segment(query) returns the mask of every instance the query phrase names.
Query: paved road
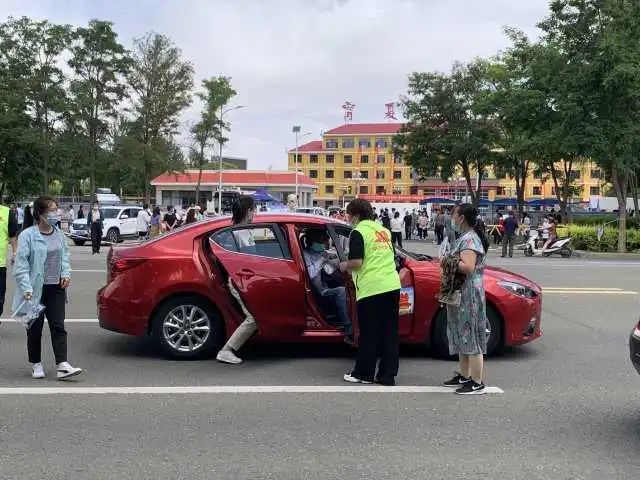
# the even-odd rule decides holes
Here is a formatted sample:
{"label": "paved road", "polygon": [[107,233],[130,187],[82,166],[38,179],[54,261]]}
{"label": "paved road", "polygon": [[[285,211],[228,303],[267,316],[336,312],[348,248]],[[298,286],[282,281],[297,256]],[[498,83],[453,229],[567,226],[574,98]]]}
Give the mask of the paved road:
{"label": "paved road", "polygon": [[[235,368],[212,361],[169,361],[160,357],[149,340],[126,337],[100,330],[94,322],[69,323],[71,360],[87,369],[86,375],[67,387],[133,387],[162,387],[245,386],[245,393],[160,393],[161,389],[139,393],[16,395],[26,387],[61,387],[54,379],[33,382],[25,365],[24,333],[17,324],[5,323],[0,328],[0,479],[202,478],[267,479],[333,478],[348,479],[451,478],[480,479],[570,479],[637,478],[640,437],[640,379],[628,362],[627,337],[638,313],[638,296],[603,289],[637,292],[640,262],[573,259],[492,258],[490,263],[521,273],[547,287],[563,289],[544,294],[543,339],[488,361],[488,382],[506,393],[467,398],[440,393],[338,393],[328,391],[342,386],[340,376],[351,367],[352,353],[347,347],[254,346],[246,353],[247,363]],[[73,247],[74,279],[68,318],[89,320],[95,318],[95,291],[105,280],[104,256],[92,257],[87,249]],[[403,349],[399,382],[402,386],[436,386],[456,368],[454,363],[428,357],[420,349]],[[281,386],[318,387],[310,393],[252,393],[251,386]],[[433,245],[413,243],[409,249],[430,252]],[[46,348],[45,362],[52,367],[50,348]],[[566,289],[601,289],[597,293]]]}

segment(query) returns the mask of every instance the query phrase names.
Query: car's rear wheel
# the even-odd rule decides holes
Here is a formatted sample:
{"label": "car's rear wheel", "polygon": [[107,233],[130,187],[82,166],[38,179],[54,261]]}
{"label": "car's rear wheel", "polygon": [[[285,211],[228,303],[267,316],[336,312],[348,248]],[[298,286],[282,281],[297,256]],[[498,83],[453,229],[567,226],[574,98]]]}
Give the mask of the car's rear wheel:
{"label": "car's rear wheel", "polygon": [[84,246],[86,242],[87,241],[81,240],[74,240],[73,243],[77,246]]}
{"label": "car's rear wheel", "polygon": [[224,332],[223,323],[217,312],[203,299],[194,295],[185,295],[171,299],[163,304],[155,313],[153,319],[152,333],[163,352],[170,357],[187,359],[204,357],[212,354],[220,348],[224,339]]}
{"label": "car's rear wheel", "polygon": [[[447,333],[447,314],[446,307],[442,307],[439,311],[434,321],[432,331],[431,348],[434,354],[439,357],[455,359],[456,357],[449,354],[448,338]],[[494,308],[488,303],[486,309],[488,322],[487,327],[488,331],[487,348],[487,355],[491,355],[499,352],[503,345],[502,324],[501,320]]]}
{"label": "car's rear wheel", "polygon": [[113,228],[109,229],[106,236],[106,240],[111,243],[115,244],[120,242],[120,233],[118,229],[116,228]]}

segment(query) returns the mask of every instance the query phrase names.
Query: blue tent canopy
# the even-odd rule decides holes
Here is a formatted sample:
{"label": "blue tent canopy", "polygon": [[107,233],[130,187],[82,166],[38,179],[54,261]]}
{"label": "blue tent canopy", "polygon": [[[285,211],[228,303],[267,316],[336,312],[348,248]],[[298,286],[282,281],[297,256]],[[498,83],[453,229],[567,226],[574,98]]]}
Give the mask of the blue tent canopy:
{"label": "blue tent canopy", "polygon": [[529,206],[534,207],[550,207],[555,206],[559,204],[558,200],[555,198],[543,198],[545,199],[540,199],[532,200],[528,202]]}
{"label": "blue tent canopy", "polygon": [[492,202],[486,199],[480,199],[478,202],[478,206],[483,207],[487,207],[493,204],[492,203]]}
{"label": "blue tent canopy", "polygon": [[263,189],[258,189],[252,196],[255,201],[262,202],[277,202],[278,200],[273,197],[269,194]]}
{"label": "blue tent canopy", "polygon": [[493,201],[493,205],[496,206],[517,206],[518,202],[517,198],[516,198],[510,197],[512,198],[507,198],[497,199]]}
{"label": "blue tent canopy", "polygon": [[441,197],[428,197],[420,201],[420,205],[433,204],[449,204],[453,205],[457,203],[457,201],[452,199]]}

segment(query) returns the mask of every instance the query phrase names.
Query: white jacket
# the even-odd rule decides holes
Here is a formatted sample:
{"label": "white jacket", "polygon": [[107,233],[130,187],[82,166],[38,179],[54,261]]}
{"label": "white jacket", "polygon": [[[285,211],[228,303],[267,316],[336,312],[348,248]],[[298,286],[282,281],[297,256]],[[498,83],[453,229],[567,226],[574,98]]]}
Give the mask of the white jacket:
{"label": "white jacket", "polygon": [[148,210],[140,210],[137,216],[137,232],[147,232],[149,228],[151,221],[151,214]]}

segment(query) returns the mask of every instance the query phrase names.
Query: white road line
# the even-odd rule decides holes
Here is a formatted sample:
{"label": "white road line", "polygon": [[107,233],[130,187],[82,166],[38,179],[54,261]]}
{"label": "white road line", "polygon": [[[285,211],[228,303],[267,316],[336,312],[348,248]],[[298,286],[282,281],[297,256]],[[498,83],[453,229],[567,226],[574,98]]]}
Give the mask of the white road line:
{"label": "white road line", "polygon": [[[96,318],[80,318],[76,319],[65,319],[65,323],[98,323],[98,319]],[[1,318],[0,321],[3,323],[19,323],[16,319],[10,318]]]}
{"label": "white road line", "polygon": [[[389,387],[377,385],[329,386],[243,386],[167,386],[145,387],[140,386],[128,387],[10,387],[0,388],[0,395],[101,395],[110,394],[123,395],[194,394],[244,394],[269,393],[273,394],[282,393],[440,393],[453,394],[453,388],[434,386],[401,386]],[[497,387],[486,387],[487,393],[496,394],[504,394],[503,390]]]}

